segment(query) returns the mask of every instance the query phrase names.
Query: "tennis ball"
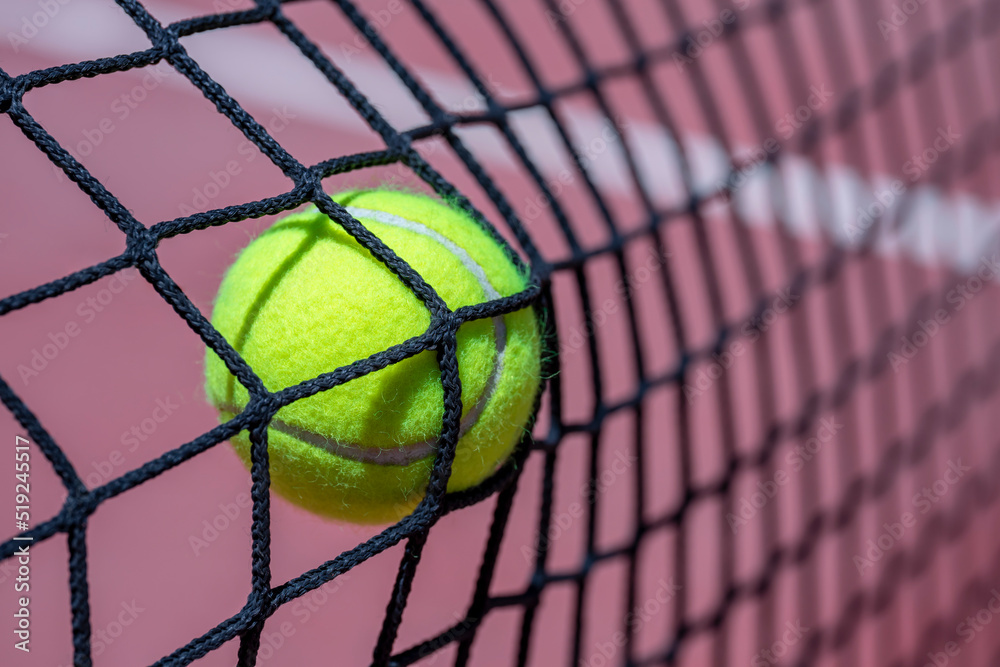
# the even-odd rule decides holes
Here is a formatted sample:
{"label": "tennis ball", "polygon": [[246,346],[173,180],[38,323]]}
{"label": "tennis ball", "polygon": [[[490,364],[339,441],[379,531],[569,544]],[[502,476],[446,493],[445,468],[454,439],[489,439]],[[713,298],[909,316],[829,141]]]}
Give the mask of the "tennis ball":
{"label": "tennis ball", "polygon": [[[276,391],[360,360],[427,331],[431,314],[402,281],[335,222],[314,207],[278,221],[244,249],[224,276],[213,308],[212,323],[249,364],[270,391]],[[426,492],[444,416],[443,389],[436,354],[430,350],[283,407],[271,422],[268,433],[272,488],[290,501],[320,515],[365,524],[393,522],[410,513]],[[534,313],[530,307],[510,314],[467,322],[457,330],[457,349],[463,408],[456,454],[447,490],[464,490],[484,480],[504,462],[521,438],[532,411],[540,382],[541,337]],[[428,196],[385,190],[365,190],[341,193],[332,197],[419,273],[453,310],[521,292],[527,280],[493,238],[467,215]],[[230,419],[248,404],[248,393],[211,349],[206,356],[206,393],[224,421]],[[245,465],[250,466],[250,441],[245,430],[230,441]]]}

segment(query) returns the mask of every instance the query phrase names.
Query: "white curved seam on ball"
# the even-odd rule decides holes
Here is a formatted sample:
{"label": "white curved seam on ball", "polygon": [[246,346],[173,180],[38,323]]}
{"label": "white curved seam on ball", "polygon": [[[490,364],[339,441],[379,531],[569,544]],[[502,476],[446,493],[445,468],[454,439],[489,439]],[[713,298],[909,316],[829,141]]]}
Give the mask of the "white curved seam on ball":
{"label": "white curved seam on ball", "polygon": [[[390,448],[362,447],[358,445],[335,442],[321,435],[295,426],[276,418],[271,421],[270,427],[338,456],[366,463],[405,466],[428,457],[436,451],[437,438]],[[405,229],[432,239],[451,253],[476,279],[484,293],[491,301],[502,297],[492,285],[484,269],[465,250],[443,235],[421,223],[382,211],[352,207],[345,208],[355,218],[368,218],[389,226]],[[506,346],[506,326],[502,316],[494,316],[493,320],[496,346],[493,368],[482,393],[461,421],[458,438],[463,437],[475,424],[496,390],[503,369]]]}

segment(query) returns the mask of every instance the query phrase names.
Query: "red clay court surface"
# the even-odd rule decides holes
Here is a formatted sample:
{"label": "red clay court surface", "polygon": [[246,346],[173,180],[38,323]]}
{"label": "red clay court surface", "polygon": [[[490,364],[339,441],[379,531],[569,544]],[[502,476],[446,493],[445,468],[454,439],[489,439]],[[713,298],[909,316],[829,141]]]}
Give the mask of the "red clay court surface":
{"label": "red clay court surface", "polygon": [[[218,421],[203,392],[203,343],[134,270],[0,317],[0,374],[41,420],[90,488],[100,485],[213,428]],[[152,664],[239,611],[249,590],[249,476],[227,445],[220,445],[106,503],[90,519],[88,540],[94,664],[112,667]],[[278,194],[292,184],[182,77],[164,65],[37,89],[24,97],[25,108],[145,224]],[[820,539],[807,565],[783,568],[772,586],[775,642],[791,627],[823,627],[840,618],[853,591],[897,586],[882,617],[862,621],[845,647],[816,664],[883,665],[916,652],[924,625],[939,617],[962,621],[959,605],[968,576],[995,571],[997,509],[975,512],[961,537],[936,551],[916,582],[895,583],[883,560],[859,575],[854,559],[909,509],[917,518],[893,549],[915,549],[933,521],[949,521],[963,510],[959,479],[922,515],[911,498],[943,477],[958,458],[984,479],[995,469],[996,405],[970,403],[964,420],[878,502],[865,503],[854,531]],[[764,388],[753,339],[727,369],[739,451],[750,451],[764,438],[755,400],[771,392],[779,420],[798,414],[809,389],[801,386],[790,342],[808,332],[818,385],[832,385],[844,361],[832,353],[838,329],[825,305],[845,296],[864,354],[881,325],[904,318],[924,289],[960,281],[989,259],[996,229],[996,159],[991,157],[976,175],[943,188],[914,183],[922,232],[886,238],[870,258],[855,261],[835,287],[815,288],[798,308],[768,326],[773,382]],[[818,429],[779,444],[775,470],[746,472],[733,482],[733,508],[782,470],[788,477],[772,504],[782,543],[799,544],[813,509],[842,504],[850,472],[874,473],[890,435],[910,435],[923,409],[947,401],[960,377],[993,343],[1000,300],[990,284],[949,314],[949,322],[913,362],[858,391],[842,409],[826,413],[833,437]],[[676,631],[673,584],[683,586],[688,617],[710,614],[721,605],[725,579],[752,580],[766,565],[764,521],[751,519],[724,548],[724,507],[714,499],[694,506],[683,537],[670,530],[644,540],[639,559],[643,609],[624,609],[625,561],[605,561],[590,574],[584,606],[583,665],[597,667],[623,659],[610,648],[624,619],[639,619],[637,655],[655,655]],[[381,147],[377,138],[273,26],[260,25],[184,39],[190,54],[304,164]],[[125,237],[12,123],[0,120],[0,299],[121,254]],[[649,377],[668,373],[679,359],[657,273],[669,269],[679,289],[691,348],[709,343],[717,330],[693,222],[688,216],[663,231],[669,255],[666,267],[643,240],[628,246],[626,275],[608,258],[595,259],[584,272],[595,311],[603,404],[630,397],[637,383],[622,284],[632,287]],[[870,193],[837,209],[841,222],[895,179],[909,178],[904,166],[951,125],[965,140],[977,117],[995,115],[1000,102],[995,85],[982,87],[984,62],[995,63],[996,40],[984,40],[850,135],[824,144],[825,171],[814,167],[815,155],[795,161],[788,182],[817,179]],[[402,550],[399,545],[280,610],[266,623],[258,665],[369,665]],[[462,620],[476,580],[494,501],[445,516],[431,533],[395,647],[399,651]],[[111,1],[68,0],[25,43],[0,40],[0,68],[10,74],[148,48],[145,37]],[[11,648],[14,564],[0,562],[0,664],[46,667],[72,664],[66,542],[63,534],[32,547],[32,652],[27,657]],[[776,139],[796,138],[795,112],[832,113],[850,77],[872,80],[862,61],[831,68],[818,51],[817,25],[803,9],[792,17],[808,85],[788,86],[767,33],[752,33],[759,87],[767,92]],[[427,118],[331,2],[303,2],[286,12],[358,85],[397,128],[421,125]],[[471,112],[482,102],[408,4],[392,1],[361,6],[394,49],[450,109]],[[158,249],[162,264],[204,314],[233,255],[273,219],[235,223],[166,240]],[[358,544],[380,530],[326,522],[279,499],[272,505],[273,581],[284,582]],[[630,540],[634,510],[634,410],[610,416],[602,432],[597,549],[612,549]],[[551,262],[571,255],[553,217],[494,129],[478,126],[461,131]],[[574,514],[587,493],[590,439],[577,433],[560,444],[548,570],[579,570],[587,525]],[[635,79],[608,83],[617,118],[640,155],[658,207],[680,206],[684,195],[663,134]],[[562,105],[616,217],[637,228],[643,213],[620,152],[592,100],[582,93]],[[595,371],[584,346],[579,290],[572,272],[553,276],[562,358],[563,420],[581,424],[593,419]],[[758,183],[747,186],[743,209],[772,291],[789,283],[777,237],[790,234],[804,262],[815,261],[830,249],[807,202],[780,227]],[[676,386],[651,392],[645,400],[647,517],[664,515],[679,503]],[[476,3],[433,3],[505,104],[530,96],[530,84]],[[524,470],[491,590],[497,595],[522,592],[531,578],[544,457],[536,452]],[[697,179],[711,185],[727,143],[715,136],[685,71],[669,61],[654,73],[697,159]],[[568,580],[545,589],[532,643],[531,665],[568,664],[576,587]],[[579,66],[535,2],[503,2],[552,85],[579,79]],[[755,305],[733,242],[731,208],[712,209],[708,227],[726,319],[737,322]],[[694,481],[709,484],[726,476],[721,450],[719,383],[711,382],[689,406]],[[699,60],[710,75],[732,147],[764,145],[743,102],[746,88],[714,42]],[[513,608],[489,614],[473,647],[473,665],[513,665],[521,613]],[[595,65],[621,63],[629,52],[609,31],[604,1],[573,2],[569,18],[582,31]],[[726,618],[728,665],[760,665],[759,599],[734,603]],[[568,164],[544,115],[525,109],[514,120],[553,183]],[[500,220],[490,201],[443,142],[427,141],[420,152],[486,214]],[[586,249],[600,248],[609,239],[579,181],[570,181],[560,196]],[[906,127],[906,151],[861,168],[852,163],[858,141],[870,141],[894,113]],[[36,524],[56,514],[65,496],[61,484],[37,451],[32,466],[31,514]],[[886,41],[887,53],[901,53],[953,11],[947,2],[930,2]],[[415,176],[398,167],[366,169],[328,180],[329,191],[392,183],[420,188]],[[675,32],[646,1],[630,0],[645,45],[659,44]],[[1000,634],[987,627],[961,646],[961,665],[991,665]],[[145,3],[163,23],[220,9],[208,2],[174,0]],[[0,34],[19,33],[44,3],[15,1],[0,6]],[[877,317],[865,309],[871,265],[884,264],[891,301]],[[712,643],[702,634],[682,646],[677,665],[710,665]],[[911,109],[966,85],[981,91],[980,110],[952,103]],[[873,395],[899,385],[896,425],[873,411]],[[676,540],[683,539],[689,566],[684,582],[673,582]],[[234,665],[235,640],[195,664]],[[836,451],[850,438],[858,456],[855,471],[842,470]],[[794,452],[814,436],[823,446],[797,471]],[[11,442],[22,430],[6,411],[0,411],[0,438]],[[688,20],[699,26],[718,13],[691,1]],[[804,578],[818,579],[816,599],[804,604],[797,591]],[[450,664],[454,645],[418,664]],[[13,480],[14,456],[2,455],[0,477]],[[801,645],[796,638],[779,664],[793,664]],[[690,377],[716,372],[705,363]],[[826,85],[831,98],[809,97]],[[226,0],[225,10],[250,4]]]}

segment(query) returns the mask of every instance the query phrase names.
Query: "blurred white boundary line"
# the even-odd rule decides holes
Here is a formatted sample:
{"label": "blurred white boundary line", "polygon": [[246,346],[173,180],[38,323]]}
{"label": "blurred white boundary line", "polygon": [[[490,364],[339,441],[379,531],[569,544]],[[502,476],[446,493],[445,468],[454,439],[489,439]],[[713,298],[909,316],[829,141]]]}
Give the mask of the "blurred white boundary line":
{"label": "blurred white boundary line", "polygon": [[[311,96],[302,93],[321,90],[319,75],[292,46],[276,34],[273,39],[239,29],[229,29],[190,38],[189,48],[205,69],[249,110],[285,106],[304,119],[343,131],[370,134],[370,130],[348,104],[329,97],[333,89]],[[871,184],[849,167],[830,166],[821,171],[807,159],[785,154],[781,171],[786,210],[775,213],[771,194],[774,183],[767,168],[756,169],[734,195],[733,204],[749,225],[763,227],[779,219],[798,236],[815,237],[823,230],[847,246],[853,241],[849,229],[858,227],[862,212],[893,184],[890,178],[878,178]],[[961,272],[974,271],[982,257],[995,249],[1000,220],[1000,204],[963,194],[948,195],[933,186],[915,185],[905,192],[911,203],[904,233],[883,233],[876,244],[879,252],[891,256],[902,252],[924,263],[946,262]],[[105,1],[79,0],[66,6],[60,17],[41,31],[22,49],[69,63],[94,56],[95,51],[108,56],[148,47],[144,37],[125,15],[113,21]],[[341,44],[323,44],[323,49],[397,128],[423,124],[425,116],[393,73],[368,49],[343,61]],[[682,205],[685,189],[675,160],[676,146],[672,137],[656,125],[628,121],[626,137],[657,206]],[[544,112],[528,111],[517,113],[512,123],[544,175],[553,180],[570,166]],[[684,139],[695,183],[701,193],[719,188],[729,163],[721,144],[709,136],[692,136]],[[440,102],[451,108],[469,109],[478,96],[461,78],[421,69],[418,76]],[[606,192],[632,196],[632,185],[618,147],[612,147],[614,155],[588,161],[592,178]],[[463,137],[476,156],[493,168],[519,169],[495,131],[465,131]],[[594,112],[571,110],[566,114],[571,134],[585,146],[606,132],[607,120]],[[164,21],[190,15],[187,8],[166,0],[145,3]],[[181,77],[169,77],[163,84],[196,95],[197,90]],[[833,201],[819,207],[809,200],[810,193],[831,193]],[[268,85],[262,86],[249,72],[261,73]],[[724,214],[717,206],[709,211],[709,218]],[[819,210],[827,210],[832,217],[817,219]],[[0,36],[14,27],[0,24]],[[891,219],[896,207],[890,205],[887,218]]]}

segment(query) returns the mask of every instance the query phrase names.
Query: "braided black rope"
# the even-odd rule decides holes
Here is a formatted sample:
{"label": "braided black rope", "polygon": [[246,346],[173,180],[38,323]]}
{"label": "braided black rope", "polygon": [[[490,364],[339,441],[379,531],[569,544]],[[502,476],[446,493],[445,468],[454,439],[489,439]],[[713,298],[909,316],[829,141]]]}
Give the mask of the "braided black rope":
{"label": "braided black rope", "polygon": [[[819,381],[816,325],[805,314],[805,297],[790,306],[793,341],[788,351],[763,334],[751,354],[761,390],[752,400],[764,436],[748,450],[737,449],[736,386],[725,374],[715,386],[724,475],[707,483],[694,481],[692,452],[698,445],[683,388],[698,367],[750,329],[756,332],[776,293],[765,279],[765,264],[738,206],[729,207],[738,271],[753,296],[751,310],[735,320],[728,312],[719,254],[709,235],[708,207],[738,200],[740,175],[750,167],[766,171],[771,207],[781,213],[791,204],[781,170],[792,155],[827,164],[834,141],[848,142],[862,175],[873,176],[880,161],[906,155],[912,143],[901,124],[888,120],[905,89],[921,91],[916,124],[925,129],[944,116],[944,68],[961,58],[972,59],[978,84],[954,92],[964,109],[991,111],[971,120],[962,142],[913,183],[945,188],[979,175],[990,176],[1000,142],[1000,92],[987,53],[1000,25],[1000,0],[970,0],[944,24],[894,51],[870,37],[879,17],[876,3],[814,0],[767,0],[735,13],[712,45],[733,69],[752,129],[763,140],[776,113],[752,64],[749,34],[765,33],[780,56],[780,79],[793,100],[809,89],[801,41],[791,22],[803,17],[814,24],[831,81],[839,91],[832,108],[817,112],[761,164],[729,157],[728,176],[713,188],[697,188],[690,152],[679,140],[669,157],[678,165],[686,201],[667,210],[653,202],[657,184],[642,168],[607,87],[614,82],[637,82],[657,124],[675,138],[683,135],[671,95],[656,79],[656,69],[679,57],[689,64],[689,84],[710,133],[732,157],[739,148],[709,66],[695,54],[697,26],[682,3],[662,0],[659,17],[671,30],[656,47],[642,45],[636,17],[623,2],[606,0],[610,31],[626,45],[627,59],[615,65],[595,65],[578,25],[563,15],[552,33],[579,66],[580,78],[558,86],[548,85],[503,2],[478,0],[533,88],[531,96],[499,102],[440,11],[425,0],[409,0],[410,7],[485,102],[484,112],[452,112],[437,101],[351,0],[255,0],[255,7],[161,25],[138,0],[115,0],[149,39],[149,49],[12,76],[0,69],[0,111],[83,192],[127,238],[124,253],[0,300],[1,316],[134,267],[249,391],[248,407],[225,424],[89,491],[61,447],[1,376],[0,399],[47,459],[69,493],[60,513],[23,534],[40,541],[64,532],[68,538],[74,665],[91,666],[87,520],[102,504],[246,430],[251,438],[252,558],[250,591],[244,608],[156,663],[165,666],[188,665],[239,636],[239,665],[254,666],[264,625],[276,610],[401,542],[405,547],[372,658],[373,666],[409,665],[456,643],[455,665],[469,664],[475,639],[491,611],[513,607],[521,611],[516,664],[528,665],[542,596],[552,585],[573,587],[572,665],[584,661],[584,621],[593,570],[602,563],[624,560],[628,567],[625,608],[633,609],[641,594],[637,564],[641,547],[652,534],[674,534],[673,577],[683,582],[692,568],[685,544],[695,506],[710,500],[731,511],[735,478],[741,473],[773,474],[779,445],[804,441],[825,413],[845,414],[849,429],[834,474],[843,493],[833,505],[821,506],[813,493],[819,470],[807,468],[800,503],[809,510],[799,538],[781,544],[774,508],[764,511],[765,566],[751,578],[736,578],[734,537],[721,522],[718,532],[720,600],[716,607],[694,616],[684,588],[674,597],[670,642],[654,655],[637,656],[634,627],[626,627],[622,665],[673,664],[695,637],[710,635],[713,665],[726,665],[732,611],[740,601],[758,600],[757,638],[765,645],[777,620],[773,591],[777,578],[792,568],[800,573],[799,609],[813,617],[820,598],[817,546],[824,537],[860,544],[858,516],[866,506],[895,513],[894,489],[951,434],[965,426],[974,405],[997,400],[1000,343],[976,358],[959,349],[938,353],[959,373],[950,381],[932,368],[921,370],[920,381],[941,390],[929,405],[911,404],[922,416],[908,425],[899,414],[905,397],[886,360],[894,342],[917,332],[922,321],[942,306],[958,275],[942,287],[913,272],[870,261],[880,232],[907,228],[913,191],[904,192],[894,220],[875,220],[854,250],[838,245],[837,230],[824,229],[825,255],[806,263],[793,236],[777,229],[782,288],[814,299],[833,325],[837,373],[831,382]],[[309,202],[318,207],[395,274],[432,315],[428,331],[398,345],[294,386],[271,393],[231,345],[217,332],[159,262],[159,241],[234,222],[282,213]],[[445,399],[441,439],[426,497],[411,515],[354,548],[286,582],[274,583],[271,572],[268,422],[283,407],[430,349],[437,353]],[[534,307],[540,313],[549,349],[559,350],[553,280],[563,276],[574,285],[586,323],[595,319],[590,262],[607,257],[623,278],[631,272],[627,248],[647,241],[655,251],[678,361],[666,371],[652,371],[632,285],[625,282],[624,311],[635,388],[626,398],[606,400],[600,340],[593,327],[586,327],[583,360],[590,372],[594,405],[585,421],[565,419],[561,357],[546,356],[548,431],[526,436],[514,456],[486,482],[462,493],[446,494],[462,410],[456,334],[461,323]],[[30,90],[164,63],[185,77],[288,178],[287,190],[276,196],[144,225],[36,120],[22,102]],[[466,210],[532,278],[523,293],[452,311],[418,273],[325,193],[323,180],[338,174],[398,163],[443,198]],[[180,40],[191,35],[264,22],[274,26],[351,106],[385,145],[381,149],[302,165],[189,55]],[[631,414],[636,467],[629,541],[598,547],[599,494],[587,499],[585,557],[579,568],[560,572],[548,563],[559,445],[572,433],[586,438],[590,480],[595,481],[609,417]],[[416,570],[435,522],[443,515],[494,496],[497,501],[474,593],[463,619],[413,647],[396,646]],[[952,512],[933,514],[914,546],[896,551],[874,587],[855,591],[832,624],[814,630],[802,647],[797,664],[813,665],[827,652],[847,651],[863,617],[880,617],[903,586],[923,575],[944,546],[961,538],[976,514],[996,508],[1000,455],[962,487]],[[431,120],[420,128],[396,129],[288,15],[282,5],[306,1],[326,4],[362,34]],[[527,178],[542,195],[570,255],[556,258],[538,247],[502,188],[456,130],[480,124],[496,129]],[[522,590],[501,596],[491,595],[491,585],[523,464],[529,456],[542,456],[544,471],[531,577]],[[640,221],[622,221],[569,133],[564,100],[584,96],[610,124],[640,215]],[[531,109],[544,112],[608,241],[586,248],[574,221],[511,120],[514,113]],[[647,449],[657,446],[644,422],[653,394],[671,389],[681,493],[676,507],[650,516]],[[695,343],[667,250],[666,225],[689,225],[715,336],[707,343]],[[522,254],[510,247],[483,215],[416,150],[418,142],[439,137],[489,198]],[[872,473],[857,472],[856,395],[864,387],[876,387],[882,450]],[[926,631],[925,644],[931,648],[1000,573],[1000,566],[966,579],[959,607],[937,618]],[[780,416],[774,378],[776,358],[793,358],[797,411]],[[885,284],[900,276],[916,287],[903,317],[878,326],[894,300]],[[869,284],[861,340],[845,273],[859,271]],[[874,73],[853,72],[846,51],[852,29],[869,38],[862,46]],[[832,193],[815,183],[808,194],[819,219],[830,211]],[[920,657],[897,655],[891,627],[879,647],[895,666]],[[866,143],[860,124],[874,117],[877,137]],[[0,560],[14,555],[16,541],[0,543]],[[542,10],[561,16],[559,2],[540,0]],[[719,15],[736,7],[727,0],[713,0]]]}

